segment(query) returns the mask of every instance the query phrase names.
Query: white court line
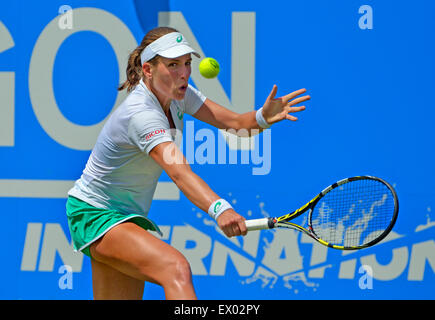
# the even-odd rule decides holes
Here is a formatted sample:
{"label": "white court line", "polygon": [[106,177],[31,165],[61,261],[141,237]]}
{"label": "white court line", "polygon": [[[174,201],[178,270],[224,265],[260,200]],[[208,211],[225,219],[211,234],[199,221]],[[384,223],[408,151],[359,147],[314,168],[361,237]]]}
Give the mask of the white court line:
{"label": "white court line", "polygon": [[[67,198],[67,192],[74,184],[75,180],[35,180],[13,179],[0,179],[0,198],[4,197],[21,198]],[[158,182],[153,200],[180,200],[180,193],[178,187],[172,182]]]}

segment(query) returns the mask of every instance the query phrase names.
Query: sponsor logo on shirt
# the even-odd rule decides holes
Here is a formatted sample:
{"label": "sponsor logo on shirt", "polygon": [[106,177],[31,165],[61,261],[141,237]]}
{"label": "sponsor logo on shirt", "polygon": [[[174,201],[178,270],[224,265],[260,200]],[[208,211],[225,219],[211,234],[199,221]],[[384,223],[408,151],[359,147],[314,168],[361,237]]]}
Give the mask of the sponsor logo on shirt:
{"label": "sponsor logo on shirt", "polygon": [[159,129],[154,131],[153,131],[145,136],[145,140],[147,141],[149,140],[153,137],[158,135],[163,134],[166,132],[165,129]]}

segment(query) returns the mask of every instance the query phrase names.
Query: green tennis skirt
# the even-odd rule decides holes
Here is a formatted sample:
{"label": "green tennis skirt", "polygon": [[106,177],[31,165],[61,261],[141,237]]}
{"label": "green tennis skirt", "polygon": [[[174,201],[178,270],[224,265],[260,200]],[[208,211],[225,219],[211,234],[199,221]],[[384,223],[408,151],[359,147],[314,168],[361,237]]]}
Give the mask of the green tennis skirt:
{"label": "green tennis skirt", "polygon": [[70,233],[72,238],[75,251],[80,251],[90,257],[90,245],[101,237],[112,228],[121,223],[128,221],[136,224],[146,230],[150,230],[155,231],[161,235],[162,234],[158,226],[151,220],[143,216],[136,214],[124,214],[114,210],[97,208],[83,201],[69,195],[66,205],[66,209]]}

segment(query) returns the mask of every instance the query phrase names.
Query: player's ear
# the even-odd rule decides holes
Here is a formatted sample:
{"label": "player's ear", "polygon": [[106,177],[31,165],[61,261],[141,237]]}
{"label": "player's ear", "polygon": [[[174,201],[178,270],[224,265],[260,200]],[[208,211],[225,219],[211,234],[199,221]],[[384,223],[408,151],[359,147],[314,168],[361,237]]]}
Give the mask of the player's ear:
{"label": "player's ear", "polygon": [[142,70],[145,78],[150,79],[152,78],[152,73],[151,71],[152,67],[150,63],[146,62],[142,65]]}

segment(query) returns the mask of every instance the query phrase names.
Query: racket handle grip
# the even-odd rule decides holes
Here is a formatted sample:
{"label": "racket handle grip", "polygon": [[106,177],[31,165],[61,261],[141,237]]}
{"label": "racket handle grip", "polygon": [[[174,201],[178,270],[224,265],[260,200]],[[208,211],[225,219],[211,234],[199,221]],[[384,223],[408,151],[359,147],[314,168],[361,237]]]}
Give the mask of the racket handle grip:
{"label": "racket handle grip", "polygon": [[273,223],[272,218],[263,218],[259,219],[245,220],[245,223],[248,231],[259,230],[268,229],[273,228]]}

